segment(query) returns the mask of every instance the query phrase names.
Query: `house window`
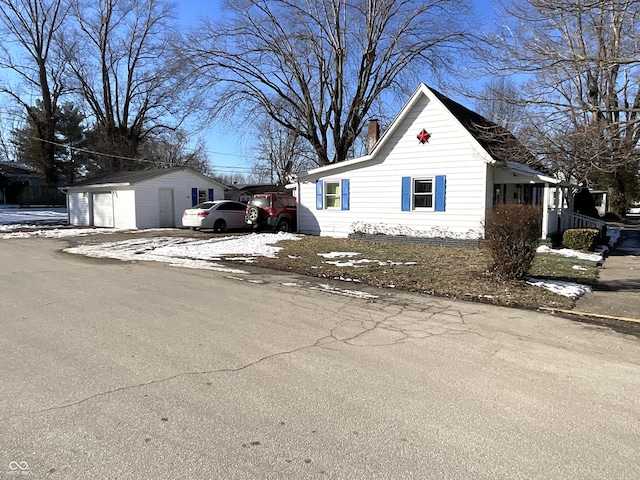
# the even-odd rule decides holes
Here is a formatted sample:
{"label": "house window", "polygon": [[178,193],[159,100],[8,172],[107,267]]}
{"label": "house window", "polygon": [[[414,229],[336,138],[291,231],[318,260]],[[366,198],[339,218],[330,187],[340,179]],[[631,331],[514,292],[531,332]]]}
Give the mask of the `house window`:
{"label": "house window", "polygon": [[331,209],[350,210],[350,184],[349,179],[341,179],[339,180],[330,180],[326,181],[320,180],[316,180],[316,210]]}
{"label": "house window", "polygon": [[340,208],[340,186],[339,182],[327,181],[329,182],[325,182],[325,204],[326,208]]}
{"label": "house window", "polygon": [[413,204],[414,208],[433,208],[433,179],[414,179],[413,190]]}
{"label": "house window", "polygon": [[437,212],[444,212],[446,208],[446,175],[436,175],[435,177],[429,178],[422,178],[402,177],[401,188],[401,211],[422,210],[429,210]]}
{"label": "house window", "polygon": [[191,190],[191,196],[192,206],[202,203],[206,201],[214,201],[214,191],[212,188],[208,189],[201,189],[194,187]]}

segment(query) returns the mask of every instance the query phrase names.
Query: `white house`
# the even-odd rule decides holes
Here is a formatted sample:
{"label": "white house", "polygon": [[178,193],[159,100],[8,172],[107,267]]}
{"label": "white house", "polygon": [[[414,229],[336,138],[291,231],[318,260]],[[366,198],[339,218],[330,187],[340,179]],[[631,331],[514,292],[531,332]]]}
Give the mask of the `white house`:
{"label": "white house", "polygon": [[184,210],[204,201],[224,199],[225,185],[186,167],[173,167],[171,168],[140,171],[118,172],[79,182],[62,189],[66,194],[69,221],[70,225],[137,229],[181,226],[182,214]]}
{"label": "white house", "polygon": [[312,170],[298,176],[295,186],[298,199],[298,229],[300,233],[344,237],[352,233],[380,233],[467,239],[483,238],[483,224],[487,213],[495,203],[519,203],[539,205],[543,212],[542,238],[567,227],[570,185],[550,175],[544,174],[522,164],[530,155],[510,133],[425,85],[421,84],[381,137],[376,138],[377,124],[369,124],[370,150],[368,155]]}

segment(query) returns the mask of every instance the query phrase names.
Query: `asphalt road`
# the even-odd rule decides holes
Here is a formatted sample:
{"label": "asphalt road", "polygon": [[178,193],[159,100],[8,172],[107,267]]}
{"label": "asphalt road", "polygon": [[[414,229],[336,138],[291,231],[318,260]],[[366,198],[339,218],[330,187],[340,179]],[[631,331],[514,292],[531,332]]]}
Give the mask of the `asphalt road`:
{"label": "asphalt road", "polygon": [[0,246],[0,478],[135,479],[633,479],[640,478],[640,346],[638,338],[548,315],[379,290],[377,299],[361,299],[328,292],[313,281],[280,273],[255,271],[245,276],[176,268],[161,264],[93,260],[61,253],[64,240],[1,240]]}

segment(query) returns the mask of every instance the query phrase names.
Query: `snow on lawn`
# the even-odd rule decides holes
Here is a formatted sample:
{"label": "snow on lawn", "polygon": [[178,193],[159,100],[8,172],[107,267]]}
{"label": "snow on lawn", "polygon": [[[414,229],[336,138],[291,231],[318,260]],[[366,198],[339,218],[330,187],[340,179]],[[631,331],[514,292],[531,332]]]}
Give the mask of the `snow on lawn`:
{"label": "snow on lawn", "polygon": [[[58,238],[73,237],[100,234],[110,234],[123,232],[128,230],[115,229],[113,228],[65,228],[53,227],[41,229],[24,231],[8,231],[8,233],[2,233],[4,230],[2,225],[0,225],[0,239],[31,238]],[[22,225],[17,228],[33,228],[33,225]]]}
{"label": "snow on lawn", "polygon": [[16,206],[10,206],[0,205],[0,231],[9,231],[22,228],[33,227],[33,223],[44,224],[48,224],[52,223],[58,225],[63,225],[67,223],[67,209],[63,207],[61,208],[19,208]]}
{"label": "snow on lawn", "polygon": [[573,258],[596,262],[602,262],[604,257],[609,252],[609,247],[613,248],[619,240],[621,232],[620,228],[607,227],[607,234],[609,237],[609,246],[601,245],[597,246],[594,252],[586,252],[578,251],[566,248],[554,249],[546,245],[539,246],[536,252],[563,256],[569,258]]}
{"label": "snow on lawn", "polygon": [[573,298],[577,298],[592,291],[591,287],[586,285],[554,280],[554,281],[531,278],[526,278],[527,283],[531,285],[544,288],[560,295]]}
{"label": "snow on lawn", "polygon": [[65,252],[97,258],[108,258],[126,261],[134,261],[138,260],[166,262],[174,266],[179,266],[191,268],[201,268],[232,273],[248,273],[242,270],[228,267],[214,262],[224,260],[240,260],[250,264],[256,256],[277,257],[277,252],[283,248],[273,245],[279,241],[284,240],[298,240],[299,236],[287,233],[270,234],[265,233],[242,236],[226,237],[204,240],[195,240],[186,238],[166,237],[146,238],[96,244],[89,244],[66,248]]}
{"label": "snow on lawn", "polygon": [[583,252],[570,249],[566,248],[554,249],[546,245],[543,245],[537,248],[537,253],[546,253],[571,258],[596,262],[601,262],[603,259],[603,253],[595,252]]}
{"label": "snow on lawn", "polygon": [[[363,264],[372,263],[376,263],[380,266],[391,266],[412,265],[416,265],[418,262],[400,262],[384,261],[365,259],[359,259],[355,260],[348,260],[344,261],[340,260],[330,261],[325,261],[325,263],[334,265],[338,267],[352,267],[356,268]],[[330,252],[328,253],[319,253],[316,255],[326,258],[333,259],[346,257],[349,258],[361,255],[357,252]]]}

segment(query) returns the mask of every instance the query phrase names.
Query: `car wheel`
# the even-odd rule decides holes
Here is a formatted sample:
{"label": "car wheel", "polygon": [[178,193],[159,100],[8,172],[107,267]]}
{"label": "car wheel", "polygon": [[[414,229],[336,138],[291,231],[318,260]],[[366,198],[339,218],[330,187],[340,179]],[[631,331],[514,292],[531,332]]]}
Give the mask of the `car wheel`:
{"label": "car wheel", "polygon": [[284,219],[280,221],[277,226],[277,231],[282,232],[289,232],[290,229],[290,225],[288,220]]}
{"label": "car wheel", "polygon": [[225,232],[227,228],[226,222],[222,219],[217,219],[214,224],[213,229],[216,232]]}
{"label": "car wheel", "polygon": [[257,221],[259,217],[259,211],[257,207],[251,207],[248,212],[247,215],[248,219],[252,221],[253,222]]}

